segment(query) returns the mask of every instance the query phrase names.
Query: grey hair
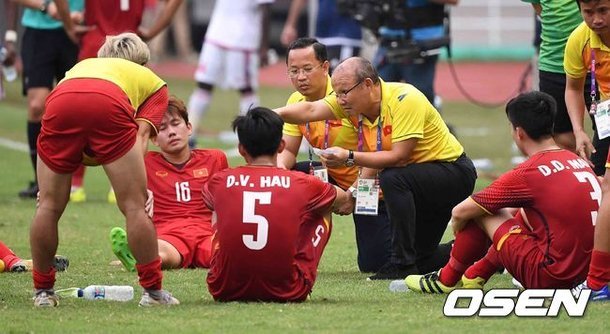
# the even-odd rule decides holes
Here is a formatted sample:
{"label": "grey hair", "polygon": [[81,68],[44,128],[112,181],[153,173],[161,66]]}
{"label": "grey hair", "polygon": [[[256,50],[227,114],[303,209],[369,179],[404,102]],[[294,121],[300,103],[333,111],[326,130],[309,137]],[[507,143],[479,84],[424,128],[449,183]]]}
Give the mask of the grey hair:
{"label": "grey hair", "polygon": [[375,85],[379,82],[379,75],[377,71],[370,61],[364,58],[360,57],[354,57],[356,64],[355,73],[357,81],[362,81],[367,78],[371,79]]}
{"label": "grey hair", "polygon": [[99,49],[97,54],[98,58],[120,58],[128,60],[141,65],[147,64],[150,59],[150,51],[147,45],[134,33],[124,33],[114,36],[107,36],[104,44]]}

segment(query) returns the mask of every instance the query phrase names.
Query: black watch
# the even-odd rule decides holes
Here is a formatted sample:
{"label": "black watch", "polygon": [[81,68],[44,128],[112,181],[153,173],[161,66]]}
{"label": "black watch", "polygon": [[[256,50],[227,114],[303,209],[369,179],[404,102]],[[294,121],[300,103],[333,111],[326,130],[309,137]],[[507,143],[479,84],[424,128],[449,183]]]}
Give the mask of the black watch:
{"label": "black watch", "polygon": [[353,167],[355,163],[354,158],[354,152],[351,150],[349,150],[348,153],[348,157],[344,164],[345,166],[349,167]]}

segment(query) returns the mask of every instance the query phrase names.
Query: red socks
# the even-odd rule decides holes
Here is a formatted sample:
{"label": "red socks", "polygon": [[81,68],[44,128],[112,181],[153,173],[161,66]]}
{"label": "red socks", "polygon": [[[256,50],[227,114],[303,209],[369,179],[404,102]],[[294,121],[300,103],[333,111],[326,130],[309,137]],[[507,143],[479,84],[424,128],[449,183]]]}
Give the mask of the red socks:
{"label": "red socks", "polygon": [[71,182],[72,187],[82,187],[85,172],[85,168],[84,165],[80,165],[77,170],[73,173],[72,178],[72,184]]}
{"label": "red socks", "polygon": [[21,260],[20,258],[16,256],[14,252],[10,249],[3,243],[0,240],[0,260],[4,261],[5,267],[4,271],[10,271],[10,269],[13,265]]}
{"label": "red socks", "polygon": [[136,264],[136,269],[138,273],[140,285],[145,289],[150,290],[162,290],[162,281],[163,275],[161,269],[161,259],[162,258],[158,257],[151,262],[147,264]]}
{"label": "red socks", "polygon": [[610,280],[610,253],[596,250],[594,249],[592,252],[588,275],[587,280],[587,286],[593,290],[598,290],[604,287]]}
{"label": "red socks", "polygon": [[470,265],[484,256],[490,244],[490,240],[482,229],[480,229],[476,223],[472,222],[467,224],[465,228],[456,235],[456,239],[451,252],[451,256],[448,263],[441,270],[439,279],[442,284],[449,287],[455,286],[461,279],[462,275]]}
{"label": "red socks", "polygon": [[490,247],[486,256],[472,265],[465,271],[464,275],[468,278],[472,279],[478,277],[482,278],[487,281],[497,272],[501,265],[499,262],[498,254],[494,247],[495,246]]}
{"label": "red socks", "polygon": [[48,273],[41,273],[34,269],[33,273],[34,289],[53,289],[55,281],[55,275],[56,271],[54,267],[51,267]]}

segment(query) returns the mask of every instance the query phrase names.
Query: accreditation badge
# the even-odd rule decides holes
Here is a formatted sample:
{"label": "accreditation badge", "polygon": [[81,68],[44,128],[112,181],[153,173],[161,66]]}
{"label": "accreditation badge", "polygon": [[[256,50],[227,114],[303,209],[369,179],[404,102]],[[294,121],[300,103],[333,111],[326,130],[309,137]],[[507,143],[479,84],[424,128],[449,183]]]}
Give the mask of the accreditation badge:
{"label": "accreditation badge", "polygon": [[376,216],[378,213],[379,199],[379,195],[380,189],[378,180],[375,178],[359,178],[357,181],[357,193],[354,213],[356,214]]}
{"label": "accreditation badge", "polygon": [[323,166],[317,166],[313,168],[313,175],[318,178],[324,182],[328,183],[328,169]]}
{"label": "accreditation badge", "polygon": [[610,99],[600,102],[596,105],[596,112],[594,116],[595,120],[598,137],[600,139],[606,138],[610,136]]}

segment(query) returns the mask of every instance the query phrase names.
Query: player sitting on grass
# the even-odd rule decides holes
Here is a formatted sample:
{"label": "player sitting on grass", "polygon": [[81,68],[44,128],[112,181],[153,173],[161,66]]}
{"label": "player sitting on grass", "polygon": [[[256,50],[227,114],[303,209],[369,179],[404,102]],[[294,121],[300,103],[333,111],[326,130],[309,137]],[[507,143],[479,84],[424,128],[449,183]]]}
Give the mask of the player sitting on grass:
{"label": "player sitting on grass", "polygon": [[[1,241],[0,242],[0,272],[24,272],[32,270],[32,261],[19,258],[16,254]],[[65,271],[69,265],[69,259],[63,256],[56,255],[54,261],[54,267],[56,271]]]}
{"label": "player sitting on grass", "polygon": [[[186,268],[208,268],[210,263],[212,230],[211,223],[212,212],[205,206],[201,193],[203,186],[215,173],[228,167],[226,156],[221,150],[189,149],[188,142],[192,129],[184,103],[175,97],[170,97],[168,109],[163,118],[157,135],[151,138],[154,144],[160,148],[161,152],[148,152],[145,157],[148,189],[154,194],[154,206],[153,221],[157,234],[158,247],[163,269]],[[114,252],[128,271],[135,271],[135,259],[128,248],[126,232],[120,226],[112,229],[110,236]]]}
{"label": "player sitting on grass", "polygon": [[[409,289],[426,293],[447,293],[458,287],[479,288],[502,266],[527,288],[572,288],[586,277],[593,246],[593,219],[597,212],[601,198],[601,189],[598,179],[585,161],[573,153],[559,148],[553,139],[552,132],[556,107],[554,99],[546,93],[532,92],[520,95],[508,102],[506,112],[511,125],[512,136],[516,144],[528,160],[503,175],[486,188],[468,198],[454,208],[452,212],[452,223],[456,238],[449,262],[440,271],[423,275],[410,275],[404,280]],[[515,213],[508,208],[518,208]],[[489,248],[489,238],[494,243]]]}
{"label": "player sitting on grass", "polygon": [[233,129],[237,132],[239,140],[238,150],[248,165],[222,171],[213,176],[205,186],[203,195],[207,206],[214,211],[214,223],[215,232],[211,265],[207,278],[208,288],[214,299],[220,301],[260,301],[297,302],[305,300],[312,290],[317,274],[317,267],[329,238],[332,226],[329,215],[332,209],[340,207],[350,200],[348,194],[340,188],[324,182],[312,175],[283,169],[277,167],[277,155],[286,147],[282,136],[283,120],[270,109],[259,107],[250,110],[245,116],[238,116],[233,123]]}

